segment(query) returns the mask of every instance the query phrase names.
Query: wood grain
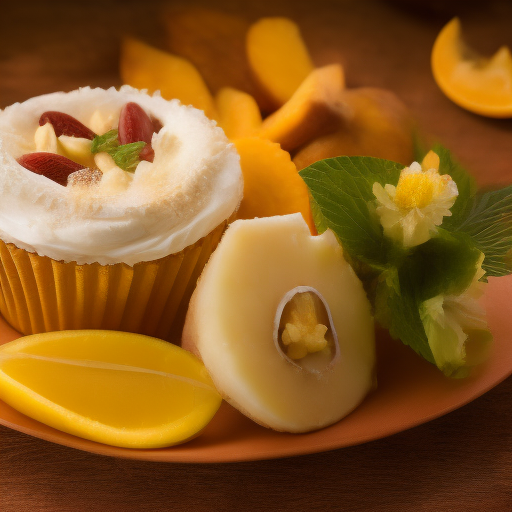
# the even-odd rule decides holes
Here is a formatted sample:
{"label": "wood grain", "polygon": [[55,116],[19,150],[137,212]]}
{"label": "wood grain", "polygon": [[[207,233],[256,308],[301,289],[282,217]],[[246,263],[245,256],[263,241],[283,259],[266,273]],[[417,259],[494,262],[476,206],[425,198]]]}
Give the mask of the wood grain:
{"label": "wood grain", "polygon": [[[5,512],[44,511],[139,511],[180,510],[188,511],[269,510],[427,511],[512,512],[512,377],[469,405],[434,421],[386,439],[326,453],[269,461],[209,465],[156,463],[107,458],[59,446],[0,427],[0,511]],[[376,86],[391,89],[410,107],[423,130],[450,147],[475,174],[481,184],[508,184],[512,182],[512,120],[490,120],[468,113],[451,103],[436,87],[429,69],[429,53],[437,32],[455,13],[460,15],[468,41],[483,52],[492,53],[501,44],[512,46],[512,5],[508,2],[414,2],[340,1],[318,0],[314,2],[280,0],[244,3],[244,14],[251,20],[263,15],[288,15],[299,22],[316,63],[343,62],[349,86]],[[115,86],[120,84],[117,68],[120,37],[125,33],[134,34],[154,44],[165,44],[160,13],[171,2],[95,0],[85,3],[31,1],[4,5],[0,22],[0,107],[54,90],[70,90],[82,85]],[[214,4],[228,12],[238,12],[238,1],[226,0]]]}

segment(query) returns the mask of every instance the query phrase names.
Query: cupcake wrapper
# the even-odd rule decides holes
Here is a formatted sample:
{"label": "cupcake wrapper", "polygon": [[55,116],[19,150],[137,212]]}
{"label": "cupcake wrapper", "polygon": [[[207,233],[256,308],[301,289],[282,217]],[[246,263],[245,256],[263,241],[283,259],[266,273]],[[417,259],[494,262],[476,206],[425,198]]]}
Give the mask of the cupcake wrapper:
{"label": "cupcake wrapper", "polygon": [[217,245],[227,224],[227,220],[205,237],[180,252],[155,261],[137,263],[132,267],[122,263],[111,265],[66,263],[31,253],[0,240],[0,312],[15,329],[24,334],[70,329],[103,329],[135,332],[178,342],[190,298],[199,276],[209,257]]}

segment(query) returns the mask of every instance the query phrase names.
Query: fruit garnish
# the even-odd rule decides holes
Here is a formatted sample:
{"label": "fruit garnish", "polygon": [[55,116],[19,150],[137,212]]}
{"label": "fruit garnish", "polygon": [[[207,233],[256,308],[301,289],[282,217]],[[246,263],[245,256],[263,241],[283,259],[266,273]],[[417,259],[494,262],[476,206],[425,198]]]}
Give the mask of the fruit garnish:
{"label": "fruit garnish", "polygon": [[58,137],[59,144],[58,148],[60,153],[72,160],[87,167],[94,167],[94,159],[91,152],[92,142],[91,140],[84,138],[62,135]]}
{"label": "fruit garnish", "polygon": [[329,228],[334,231],[344,250],[371,295],[376,319],[395,336],[449,376],[462,378],[487,355],[491,336],[486,324],[485,315],[478,302],[487,277],[512,274],[512,267],[509,256],[512,250],[512,186],[492,191],[478,192],[470,176],[454,161],[447,150],[439,146],[424,157],[422,164],[414,163],[404,170],[403,165],[391,161],[366,157],[338,157],[317,162],[299,172],[309,188],[316,227],[320,233]]}
{"label": "fruit garnish", "polygon": [[42,114],[39,120],[39,125],[42,126],[47,123],[50,123],[53,127],[57,137],[64,135],[74,137],[78,137],[92,140],[96,135],[93,131],[88,128],[82,123],[75,118],[62,112],[52,111],[47,111]]}
{"label": "fruit garnish", "polygon": [[227,137],[232,140],[256,135],[262,124],[262,117],[258,106],[254,98],[247,93],[228,87],[220,89],[215,98],[215,102],[218,114],[218,121],[219,125],[224,131]]}
{"label": "fruit garnish", "polygon": [[84,166],[73,161],[63,156],[57,154],[46,152],[35,152],[23,155],[16,160],[19,164],[30,171],[48,178],[63,186],[67,185],[68,176],[74,172],[84,168]]}
{"label": "fruit garnish", "polygon": [[237,213],[237,219],[250,219],[256,217],[263,217],[300,212],[314,233],[314,227],[310,209],[307,189],[290,157],[289,153],[280,148],[279,144],[273,143],[265,139],[254,137],[235,140],[235,146],[240,156],[240,160],[244,181],[244,187],[243,198]]}
{"label": "fruit garnish", "polygon": [[132,448],[155,448],[182,443],[198,435],[214,415],[221,403],[221,399],[203,365],[196,357],[175,345],[153,338],[135,334],[110,331],[77,330],[44,333],[23,337],[0,347],[0,398],[24,414],[62,431],[101,443]]}
{"label": "fruit garnish", "polygon": [[147,89],[151,93],[159,89],[165,99],[178,99],[185,105],[191,105],[205,112],[207,116],[213,119],[216,117],[213,99],[207,87],[197,69],[187,60],[152,47],[135,39],[127,38],[122,42],[120,67],[123,82],[139,89]]}
{"label": "fruit garnish", "polygon": [[154,152],[151,146],[151,141],[154,130],[153,122],[147,114],[137,103],[129,102],[122,107],[119,118],[118,135],[119,144],[124,145],[136,142],[145,142],[146,144],[142,149],[138,155],[140,160],[144,160],[152,162],[154,158]]}
{"label": "fruit garnish", "polygon": [[481,115],[498,118],[512,117],[512,56],[509,48],[505,46],[501,47],[491,58],[484,58],[468,47],[462,39],[460,22],[459,18],[454,18],[440,32],[434,44],[431,59],[432,72],[437,83],[446,96],[458,105],[470,111]]}
{"label": "fruit garnish", "polygon": [[256,80],[275,107],[279,107],[288,101],[299,86],[313,70],[313,64],[306,46],[301,37],[299,27],[292,21],[286,18],[275,17],[277,18],[262,18],[252,25],[247,32],[246,40],[248,60]]}
{"label": "fruit garnish", "polygon": [[34,140],[37,152],[43,152],[58,153],[58,140],[53,127],[51,123],[46,123],[43,125],[38,127],[35,132],[34,136]]}
{"label": "fruit garnish", "polygon": [[[200,356],[220,393],[235,407],[258,423],[280,431],[303,432],[318,429],[338,421],[356,407],[373,387],[375,357],[374,332],[369,303],[362,286],[343,256],[343,252],[332,232],[313,237],[301,216],[297,214],[248,220],[238,220],[230,225],[204,270],[190,303],[183,334],[183,347]],[[325,344],[318,350],[310,350],[302,357],[293,359],[282,339],[287,324],[311,326],[323,324]],[[293,300],[297,296],[305,298],[306,304]]]}
{"label": "fruit garnish", "polygon": [[327,66],[316,69],[310,73],[294,92],[290,99],[279,109],[265,119],[258,135],[279,143],[283,149],[290,151],[296,149],[320,135],[334,131],[339,125],[343,117],[343,104],[340,95],[344,87],[344,75],[342,67],[337,64]]}

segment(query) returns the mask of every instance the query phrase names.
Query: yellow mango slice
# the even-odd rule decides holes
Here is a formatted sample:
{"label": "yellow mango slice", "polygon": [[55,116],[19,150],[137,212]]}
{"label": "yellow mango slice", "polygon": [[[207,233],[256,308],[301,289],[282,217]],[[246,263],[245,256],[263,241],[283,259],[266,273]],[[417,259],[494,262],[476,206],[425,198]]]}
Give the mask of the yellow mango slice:
{"label": "yellow mango slice", "polygon": [[254,137],[235,140],[235,145],[240,156],[242,172],[244,179],[244,195],[237,215],[238,219],[250,219],[256,217],[265,217],[300,212],[308,224],[312,233],[316,233],[309,204],[308,190],[291,159],[290,155],[277,144],[264,139]]}
{"label": "yellow mango slice", "polygon": [[219,90],[215,98],[215,102],[218,115],[218,122],[230,140],[252,136],[261,128],[262,119],[258,105],[253,97],[247,93],[228,87],[226,87]]}
{"label": "yellow mango slice", "polygon": [[344,106],[344,116],[339,128],[335,132],[318,137],[301,148],[294,157],[294,162],[299,170],[319,160],[343,155],[352,156],[370,156],[387,159],[407,165],[414,159],[413,142],[413,131],[414,127],[412,118],[406,106],[390,91],[373,88],[358,88],[344,91],[339,97]]}
{"label": "yellow mango slice", "polygon": [[191,105],[203,111],[210,119],[215,119],[216,115],[212,96],[199,72],[190,62],[185,59],[157,49],[133,38],[125,38],[122,43],[120,65],[121,78],[123,82],[139,89],[147,89],[151,93],[159,89],[163,97],[168,100],[177,98],[185,105]]}
{"label": "yellow mango slice", "polygon": [[478,55],[465,44],[461,36],[461,28],[459,19],[454,17],[442,30],[438,36],[433,47],[431,59],[431,64],[434,77],[438,85],[447,97],[460,106],[472,112],[489,117],[502,118],[512,117],[512,56],[509,48],[505,46],[501,47],[489,60]]}
{"label": "yellow mango slice", "polygon": [[158,339],[136,334],[111,331],[78,330],[43,333],[24,337],[4,345],[0,349],[0,399],[26,415],[62,431],[95,441],[112,445],[133,448],[155,448],[181,443],[195,436],[208,424],[220,405],[221,399],[203,365],[195,356],[176,346]]}
{"label": "yellow mango slice", "polygon": [[340,94],[344,88],[344,73],[341,65],[335,64],[316,69],[310,73],[293,95],[281,108],[266,118],[262,124],[259,136],[280,144],[282,148],[288,151],[292,151],[320,135],[331,132],[339,125],[344,106],[340,99]]}
{"label": "yellow mango slice", "polygon": [[310,55],[300,33],[298,26],[292,21],[286,18],[274,17],[276,18],[264,18],[251,25],[247,34],[246,45],[248,60],[256,80],[271,101],[278,107],[288,101],[302,82],[314,68]]}

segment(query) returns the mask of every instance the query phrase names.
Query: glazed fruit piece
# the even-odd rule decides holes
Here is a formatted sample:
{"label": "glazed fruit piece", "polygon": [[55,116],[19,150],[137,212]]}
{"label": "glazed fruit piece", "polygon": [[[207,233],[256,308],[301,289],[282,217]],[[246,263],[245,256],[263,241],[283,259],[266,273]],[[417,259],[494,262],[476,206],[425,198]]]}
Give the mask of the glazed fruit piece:
{"label": "glazed fruit piece", "polygon": [[441,90],[456,104],[475,113],[491,117],[501,118],[512,117],[512,56],[508,47],[503,46],[489,59],[483,58],[467,47],[462,38],[459,18],[455,18],[445,26],[436,39],[432,52],[431,63],[434,77]]}
{"label": "glazed fruit piece", "polygon": [[39,120],[39,125],[42,126],[49,122],[53,127],[57,137],[63,135],[67,136],[83,138],[91,140],[96,136],[96,134],[75,118],[67,114],[56,111],[47,111],[42,114]]}
{"label": "glazed fruit piece", "polygon": [[208,118],[216,118],[213,99],[211,94],[198,71],[188,60],[157,49],[132,38],[125,38],[122,43],[120,68],[123,82],[139,89],[148,89],[150,93],[160,90],[163,97],[169,100],[177,98],[185,105],[190,105],[204,111]]}
{"label": "glazed fruit piece", "polygon": [[17,159],[19,164],[34,173],[42,175],[63,186],[67,186],[67,180],[69,175],[74,172],[84,168],[84,166],[73,161],[63,156],[56,154],[44,152],[37,152],[24,155]]}
{"label": "glazed fruit piece", "polygon": [[174,345],[151,337],[112,331],[79,330],[44,333],[25,337],[0,347],[0,398],[24,414],[62,431],[95,441],[113,445],[135,448],[154,448],[181,443],[197,435],[208,423],[220,406],[221,400],[202,364],[194,356]]}
{"label": "glazed fruit piece", "polygon": [[311,213],[307,188],[290,157],[289,153],[280,148],[279,144],[273,143],[267,140],[255,137],[236,139],[235,146],[240,156],[240,162],[244,179],[244,191],[243,198],[237,213],[237,219],[251,219],[255,217],[267,217],[277,215],[283,215],[297,212],[301,213],[308,224],[312,233],[316,233]]}
{"label": "glazed fruit piece", "polygon": [[288,101],[302,82],[314,68],[308,51],[302,39],[298,26],[292,21],[286,18],[262,18],[252,25],[247,34],[246,44],[248,60],[255,79],[274,106],[279,107]]}
{"label": "glazed fruit piece", "polygon": [[233,222],[202,274],[190,304],[183,335],[183,346],[201,357],[217,388],[227,401],[260,424],[282,431],[303,432],[321,428],[337,421],[354,409],[374,385],[375,350],[373,325],[368,301],[360,282],[344,258],[342,249],[330,231],[313,238],[299,214]]}
{"label": "glazed fruit piece", "polygon": [[154,158],[154,151],[151,146],[151,141],[154,130],[154,124],[147,114],[137,103],[129,102],[121,110],[119,118],[118,135],[119,143],[122,145],[141,141],[146,143],[146,145],[139,154],[139,159],[152,162]]}
{"label": "glazed fruit piece", "polygon": [[313,70],[300,85],[289,100],[278,110],[264,120],[258,135],[280,144],[282,148],[288,151],[293,151],[318,136],[331,132],[337,128],[346,108],[339,97],[344,87],[344,75],[342,67],[338,63]]}

